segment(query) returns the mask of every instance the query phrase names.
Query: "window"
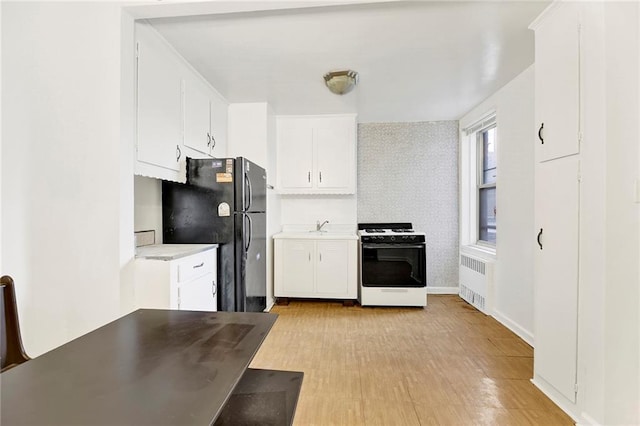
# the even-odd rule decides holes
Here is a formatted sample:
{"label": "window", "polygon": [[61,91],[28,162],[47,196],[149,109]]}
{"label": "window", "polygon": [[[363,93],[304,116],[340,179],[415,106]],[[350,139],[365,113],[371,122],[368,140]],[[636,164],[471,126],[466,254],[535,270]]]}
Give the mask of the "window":
{"label": "window", "polygon": [[496,126],[495,122],[491,127],[483,129],[476,133],[478,145],[477,151],[478,163],[478,182],[477,186],[478,192],[478,241],[494,244],[496,243],[496,185],[497,171],[496,158],[497,154],[496,149]]}
{"label": "window", "polygon": [[497,148],[498,130],[495,113],[491,113],[463,130],[461,136],[460,178],[461,186],[461,244],[468,246],[482,246],[490,250],[495,248],[497,237],[496,201],[497,197]]}

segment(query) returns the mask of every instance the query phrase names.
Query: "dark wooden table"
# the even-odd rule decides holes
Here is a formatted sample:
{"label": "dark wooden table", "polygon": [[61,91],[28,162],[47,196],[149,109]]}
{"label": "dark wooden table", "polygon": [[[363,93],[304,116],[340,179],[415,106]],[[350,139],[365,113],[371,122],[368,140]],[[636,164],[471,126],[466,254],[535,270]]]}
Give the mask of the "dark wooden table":
{"label": "dark wooden table", "polygon": [[219,313],[166,310],[138,310],[58,348],[12,369],[0,375],[0,421],[3,425],[160,425],[212,424],[217,418],[276,319],[276,314],[256,313]]}

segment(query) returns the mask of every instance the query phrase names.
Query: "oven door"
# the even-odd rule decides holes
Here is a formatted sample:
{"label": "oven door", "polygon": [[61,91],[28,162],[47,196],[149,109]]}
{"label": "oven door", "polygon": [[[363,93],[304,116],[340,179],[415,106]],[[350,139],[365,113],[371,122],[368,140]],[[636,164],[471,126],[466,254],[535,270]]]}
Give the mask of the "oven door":
{"label": "oven door", "polygon": [[365,287],[418,288],[426,286],[426,255],[425,244],[410,244],[400,243],[396,244],[374,243],[363,243],[361,254],[361,284]]}

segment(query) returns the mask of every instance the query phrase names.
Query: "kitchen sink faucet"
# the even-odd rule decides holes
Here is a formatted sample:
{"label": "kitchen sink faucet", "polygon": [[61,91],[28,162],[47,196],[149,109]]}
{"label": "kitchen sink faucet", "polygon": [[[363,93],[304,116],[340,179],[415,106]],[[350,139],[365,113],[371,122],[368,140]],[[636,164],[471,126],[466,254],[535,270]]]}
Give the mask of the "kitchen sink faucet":
{"label": "kitchen sink faucet", "polygon": [[327,221],[326,219],[321,225],[319,219],[316,224],[316,231],[322,231],[323,226],[329,223],[328,219]]}

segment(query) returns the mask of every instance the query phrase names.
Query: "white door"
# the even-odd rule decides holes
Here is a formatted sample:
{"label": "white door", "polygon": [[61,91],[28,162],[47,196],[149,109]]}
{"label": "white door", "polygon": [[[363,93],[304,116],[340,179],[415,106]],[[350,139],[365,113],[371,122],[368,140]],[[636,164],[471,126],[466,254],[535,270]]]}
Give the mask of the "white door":
{"label": "white door", "polygon": [[318,189],[342,189],[346,191],[352,186],[354,179],[353,159],[355,154],[353,127],[353,119],[335,119],[320,119],[315,121],[313,137],[316,151],[316,174],[313,178]]}
{"label": "white door", "polygon": [[578,272],[579,223],[579,159],[575,156],[537,164],[536,173],[536,231],[538,238],[536,252],[535,279],[535,347],[534,366],[535,374],[540,376],[571,401],[575,402],[576,397],[575,391],[577,364]]}
{"label": "white door", "polygon": [[316,294],[321,295],[348,297],[349,271],[349,266],[348,261],[349,257],[347,241],[328,240],[326,241],[317,241],[317,246],[316,289]]}
{"label": "white door", "polygon": [[182,96],[181,77],[176,67],[171,65],[173,60],[161,49],[151,43],[139,39],[138,44],[137,73],[137,159],[143,162],[178,171],[180,167],[182,136],[181,100]]}
{"label": "white door", "polygon": [[302,119],[279,119],[277,132],[278,144],[278,179],[280,188],[285,189],[304,189],[312,187],[313,172],[312,167],[313,160],[312,139],[312,129],[308,120]]}
{"label": "white door", "polygon": [[185,107],[184,120],[184,145],[188,146],[196,150],[205,154],[209,153],[211,143],[210,120],[210,101],[206,91],[203,87],[188,79],[184,84],[184,103]]}
{"label": "white door", "polygon": [[579,149],[578,135],[579,130],[580,58],[579,3],[563,2],[535,30],[535,78],[537,142],[537,161],[545,161],[578,153]]}
{"label": "white door", "polygon": [[282,270],[282,276],[277,278],[282,282],[282,294],[276,294],[276,296],[289,297],[299,297],[312,296],[314,292],[314,241],[303,239],[298,240],[292,239],[282,240],[282,250],[281,254]]}
{"label": "white door", "polygon": [[182,283],[178,284],[178,310],[209,311],[216,311],[217,305],[216,284],[214,274],[215,273],[211,272],[186,283]]}

